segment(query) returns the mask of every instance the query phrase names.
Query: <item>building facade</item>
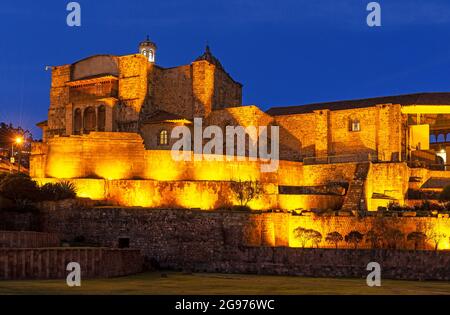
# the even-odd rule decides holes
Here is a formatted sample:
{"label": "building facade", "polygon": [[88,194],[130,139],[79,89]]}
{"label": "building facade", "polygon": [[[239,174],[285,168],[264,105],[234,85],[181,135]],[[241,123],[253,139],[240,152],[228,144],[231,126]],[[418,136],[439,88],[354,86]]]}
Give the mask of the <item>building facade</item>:
{"label": "building facade", "polygon": [[[409,189],[418,189],[434,178],[450,178],[446,171],[447,155],[450,130],[450,93],[426,93],[285,107],[274,107],[264,112],[255,105],[242,106],[242,85],[231,77],[207,46],[205,52],[190,64],[171,68],[157,66],[157,46],[148,39],[139,44],[139,53],[125,56],[95,55],[71,64],[53,67],[48,120],[38,124],[43,130],[43,143],[34,143],[31,161],[31,176],[43,182],[66,179],[80,182],[81,195],[92,198],[113,200],[124,205],[162,206],[177,205],[210,209],[233,203],[229,185],[230,181],[242,179],[260,180],[266,187],[266,196],[253,207],[260,209],[277,207],[287,209],[310,208],[360,210],[374,210],[391,202],[406,203]],[[279,126],[279,169],[273,174],[262,174],[259,170],[260,161],[173,162],[169,154],[174,141],[170,136],[174,126],[186,126],[192,128],[194,118],[203,118],[203,128],[211,125],[220,126],[224,131],[227,126]],[[341,195],[329,187],[337,184],[346,189]],[[176,195],[170,198],[165,195],[168,184]],[[196,196],[185,202],[187,190]],[[412,177],[416,178],[415,185],[409,183]]]}

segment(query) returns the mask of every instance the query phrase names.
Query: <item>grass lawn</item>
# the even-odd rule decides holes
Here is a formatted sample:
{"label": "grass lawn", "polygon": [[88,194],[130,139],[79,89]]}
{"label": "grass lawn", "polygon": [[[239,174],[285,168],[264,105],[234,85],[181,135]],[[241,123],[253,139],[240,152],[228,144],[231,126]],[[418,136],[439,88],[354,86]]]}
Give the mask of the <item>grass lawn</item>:
{"label": "grass lawn", "polygon": [[132,276],[110,279],[88,280],[82,280],[82,287],[69,288],[64,280],[0,281],[0,294],[172,294],[176,295],[189,294],[196,295],[209,294],[213,295],[230,294],[254,295],[263,294],[386,294],[390,295],[405,294],[450,294],[450,282],[420,282],[384,280],[381,287],[370,288],[366,284],[365,279],[333,279],[278,276],[211,274],[185,274],[173,272],[166,273],[167,277],[162,277],[162,272],[149,272]]}

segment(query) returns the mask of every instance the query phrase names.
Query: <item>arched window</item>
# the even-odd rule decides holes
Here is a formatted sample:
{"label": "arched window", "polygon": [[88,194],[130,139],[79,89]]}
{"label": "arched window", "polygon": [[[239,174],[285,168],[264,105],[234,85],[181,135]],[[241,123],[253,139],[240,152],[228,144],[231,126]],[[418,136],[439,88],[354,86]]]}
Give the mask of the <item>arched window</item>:
{"label": "arched window", "polygon": [[430,143],[436,143],[437,142],[436,135],[432,135],[434,134],[430,135]]}
{"label": "arched window", "polygon": [[166,130],[161,130],[158,136],[158,145],[168,145],[168,131]]}
{"label": "arched window", "polygon": [[101,105],[98,109],[98,131],[105,131],[106,115],[106,109],[104,105]]}
{"label": "arched window", "polygon": [[445,142],[450,142],[450,134],[449,132],[446,136],[446,138]]}
{"label": "arched window", "polygon": [[87,132],[95,131],[96,129],[96,115],[95,108],[93,107],[89,107],[84,110],[84,131]]}
{"label": "arched window", "polygon": [[439,134],[437,138],[437,142],[445,142],[445,136],[443,134]]}
{"label": "arched window", "polygon": [[82,118],[81,111],[78,107],[74,112],[73,123],[73,132],[75,135],[79,135],[81,134],[82,126]]}
{"label": "arched window", "polygon": [[148,57],[149,61],[154,61],[154,54],[152,50],[149,50],[148,53]]}

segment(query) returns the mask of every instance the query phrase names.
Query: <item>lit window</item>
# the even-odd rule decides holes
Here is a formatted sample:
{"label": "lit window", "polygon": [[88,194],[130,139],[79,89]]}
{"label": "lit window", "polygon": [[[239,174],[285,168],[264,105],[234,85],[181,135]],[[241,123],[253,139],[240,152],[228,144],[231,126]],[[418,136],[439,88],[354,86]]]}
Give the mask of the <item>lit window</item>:
{"label": "lit window", "polygon": [[168,143],[168,134],[167,130],[163,130],[161,131],[160,131],[158,140],[158,144],[161,145],[167,145]]}
{"label": "lit window", "polygon": [[360,127],[360,121],[358,120],[353,120],[351,124],[351,131],[356,132],[357,132],[361,130]]}

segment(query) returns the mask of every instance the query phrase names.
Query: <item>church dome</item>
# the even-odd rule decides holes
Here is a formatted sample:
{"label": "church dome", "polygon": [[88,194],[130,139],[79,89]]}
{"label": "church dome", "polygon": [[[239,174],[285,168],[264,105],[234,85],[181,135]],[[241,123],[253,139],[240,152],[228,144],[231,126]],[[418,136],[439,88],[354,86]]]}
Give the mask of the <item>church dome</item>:
{"label": "church dome", "polygon": [[150,40],[149,36],[147,35],[146,39],[145,40],[141,42],[139,46],[142,47],[147,47],[154,48],[156,51],[157,47],[156,44]]}

